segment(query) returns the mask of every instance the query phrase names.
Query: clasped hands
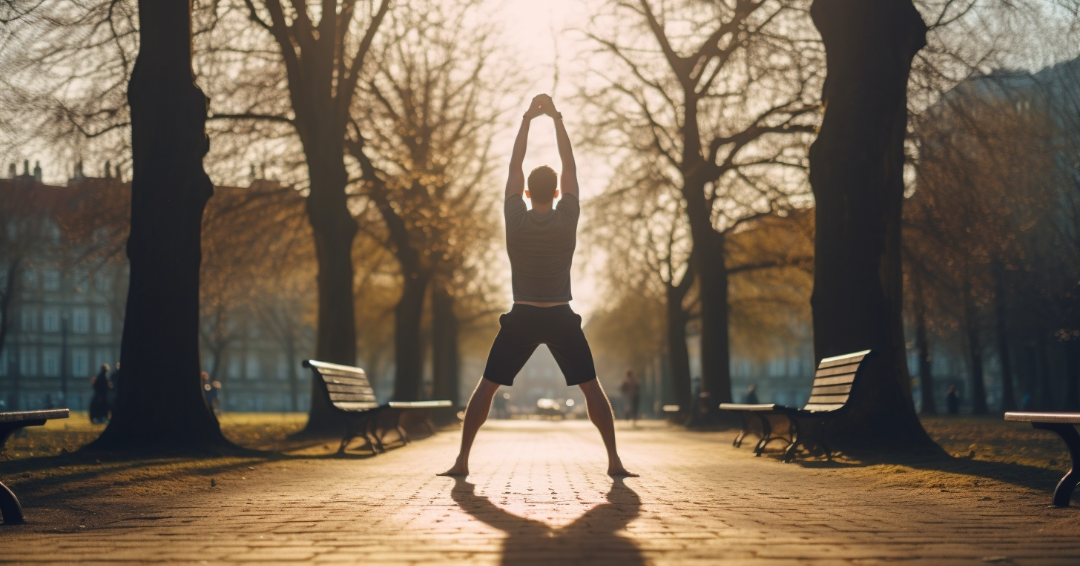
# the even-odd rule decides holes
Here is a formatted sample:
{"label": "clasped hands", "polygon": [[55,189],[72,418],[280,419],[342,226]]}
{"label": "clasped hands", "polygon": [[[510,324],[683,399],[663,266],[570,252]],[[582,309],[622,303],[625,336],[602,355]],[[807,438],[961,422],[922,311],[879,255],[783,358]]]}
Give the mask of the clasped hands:
{"label": "clasped hands", "polygon": [[546,94],[539,94],[533,98],[527,111],[524,115],[525,118],[530,120],[541,115],[547,115],[553,118],[562,116],[556,109],[552,98]]}

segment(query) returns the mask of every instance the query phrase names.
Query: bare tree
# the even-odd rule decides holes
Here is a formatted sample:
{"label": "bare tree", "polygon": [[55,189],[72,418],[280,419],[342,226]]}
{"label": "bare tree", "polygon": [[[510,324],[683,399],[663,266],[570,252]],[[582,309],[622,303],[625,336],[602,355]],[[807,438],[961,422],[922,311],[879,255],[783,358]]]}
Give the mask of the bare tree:
{"label": "bare tree", "polygon": [[706,17],[698,3],[665,3],[658,12],[647,0],[612,2],[610,13],[593,21],[595,29],[614,30],[588,34],[615,61],[614,70],[599,70],[607,85],[598,92],[588,92],[603,116],[593,128],[618,133],[613,144],[646,159],[658,155],[670,184],[681,192],[693,244],[694,269],[700,288],[703,391],[713,396],[708,407],[731,400],[729,328],[729,275],[749,266],[729,264],[725,241],[744,224],[800,202],[805,192],[805,149],[815,128],[817,105],[813,91],[823,70],[820,46],[806,20],[805,3],[742,0],[708,4]]}
{"label": "bare tree", "polygon": [[[387,247],[393,252],[400,268],[402,291],[395,309],[394,347],[396,376],[394,398],[421,399],[422,364],[421,327],[425,300],[433,277],[440,281],[434,295],[438,329],[436,349],[442,381],[454,376],[447,368],[456,364],[457,353],[452,284],[455,271],[463,265],[471,247],[494,237],[496,224],[491,214],[497,192],[486,190],[492,168],[489,141],[503,111],[500,96],[514,75],[490,67],[493,39],[490,26],[470,24],[481,4],[475,0],[449,4],[422,3],[400,8],[392,14],[376,73],[365,85],[369,112],[360,119],[365,137],[349,142],[350,153],[361,162],[363,197],[372,203],[384,222]],[[444,384],[445,391],[456,390],[456,384]]]}

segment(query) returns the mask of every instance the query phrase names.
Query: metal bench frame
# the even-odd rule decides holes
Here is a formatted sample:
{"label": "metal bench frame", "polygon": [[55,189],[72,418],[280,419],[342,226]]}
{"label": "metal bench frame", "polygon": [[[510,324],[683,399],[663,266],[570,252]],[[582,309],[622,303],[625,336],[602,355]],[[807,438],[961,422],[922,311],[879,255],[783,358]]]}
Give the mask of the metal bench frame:
{"label": "metal bench frame", "polygon": [[1061,479],[1055,489],[1052,504],[1057,507],[1069,507],[1073,493],[1080,480],[1080,437],[1074,425],[1080,424],[1080,413],[1028,412],[1006,412],[1004,417],[1006,421],[1030,422],[1035,429],[1046,430],[1054,432],[1060,436],[1067,446],[1071,457],[1071,468]]}
{"label": "metal bench frame", "polygon": [[[370,449],[373,455],[386,451],[385,434],[392,429],[398,434],[398,439],[404,446],[411,441],[401,422],[401,417],[406,411],[421,410],[451,406],[450,400],[410,401],[393,401],[383,404],[378,403],[373,390],[362,368],[312,360],[303,360],[303,367],[311,369],[314,376],[330,406],[345,418],[346,429],[337,453],[343,454],[349,442],[358,437],[364,437],[366,447]],[[433,425],[424,420],[430,431],[434,432]],[[332,384],[339,391],[331,391]]]}
{"label": "metal bench frame", "polygon": [[[848,403],[868,360],[876,354],[868,350],[823,359],[818,366],[810,399],[802,409],[773,404],[745,404],[723,403],[718,407],[722,410],[738,412],[742,418],[743,428],[733,441],[733,446],[740,447],[747,436],[753,434],[760,437],[753,450],[758,458],[771,442],[781,440],[787,443],[783,451],[783,461],[790,462],[796,458],[801,447],[811,453],[817,449],[824,454],[827,460],[831,460],[831,451],[825,441],[825,426],[827,422],[843,414],[849,407]],[[788,422],[788,435],[777,434],[772,418],[782,418]],[[754,424],[761,426],[758,431]]]}
{"label": "metal bench frame", "polygon": [[[69,418],[69,408],[48,410],[0,413],[0,450],[2,450],[8,438],[19,429],[29,426],[41,426],[51,419]],[[25,520],[21,505],[17,497],[7,486],[0,482],[0,514],[5,524],[22,524]]]}

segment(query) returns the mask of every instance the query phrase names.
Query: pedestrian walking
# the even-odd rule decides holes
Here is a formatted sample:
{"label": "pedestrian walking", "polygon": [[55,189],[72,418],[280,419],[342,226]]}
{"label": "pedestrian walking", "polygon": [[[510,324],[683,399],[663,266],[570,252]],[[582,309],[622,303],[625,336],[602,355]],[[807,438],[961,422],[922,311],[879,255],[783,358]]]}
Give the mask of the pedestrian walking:
{"label": "pedestrian walking", "polygon": [[635,424],[638,417],[640,402],[640,383],[633,371],[628,369],[620,386],[621,395],[625,418]]}
{"label": "pedestrian walking", "polygon": [[946,397],[946,401],[947,413],[950,415],[959,415],[959,405],[960,401],[958,392],[955,386],[951,385],[948,389]]}
{"label": "pedestrian walking", "polygon": [[111,384],[109,380],[109,365],[103,362],[97,375],[92,380],[93,397],[91,401],[89,415],[92,423],[103,423],[108,421],[110,412],[109,393],[111,388]]}

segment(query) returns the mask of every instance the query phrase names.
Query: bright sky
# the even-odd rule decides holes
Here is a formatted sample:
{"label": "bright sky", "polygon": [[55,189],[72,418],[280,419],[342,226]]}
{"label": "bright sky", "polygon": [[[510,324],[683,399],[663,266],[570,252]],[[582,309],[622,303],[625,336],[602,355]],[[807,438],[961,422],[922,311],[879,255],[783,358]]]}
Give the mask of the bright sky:
{"label": "bright sky", "polygon": [[[519,58],[518,64],[531,90],[519,94],[526,104],[533,95],[544,92],[552,95],[558,109],[563,113],[572,142],[581,139],[580,130],[574,131],[581,120],[571,99],[580,83],[579,77],[568,76],[581,49],[580,37],[569,30],[586,26],[591,2],[576,0],[549,0],[543,3],[532,0],[503,0],[501,9],[495,14],[504,25],[505,38],[513,43]],[[596,308],[602,299],[598,272],[602,267],[602,254],[585,255],[582,242],[579,238],[578,251],[575,256],[575,268],[572,276],[573,308],[585,317]],[[529,148],[524,165],[525,174],[540,165],[549,165],[559,171],[559,160],[551,120],[539,119],[531,123]],[[576,148],[575,155],[578,167],[582,199],[586,200],[599,194],[606,185],[609,170],[607,163]],[[507,159],[520,122],[516,120],[496,141]],[[504,264],[509,282],[509,261]],[[524,105],[520,111],[510,114],[516,116],[525,111]],[[556,80],[556,69],[560,74]]]}

